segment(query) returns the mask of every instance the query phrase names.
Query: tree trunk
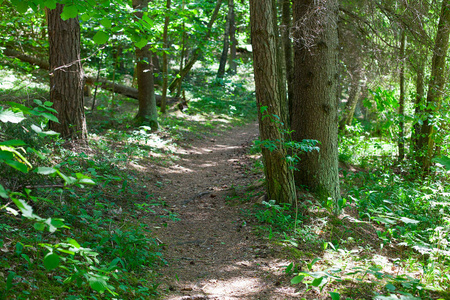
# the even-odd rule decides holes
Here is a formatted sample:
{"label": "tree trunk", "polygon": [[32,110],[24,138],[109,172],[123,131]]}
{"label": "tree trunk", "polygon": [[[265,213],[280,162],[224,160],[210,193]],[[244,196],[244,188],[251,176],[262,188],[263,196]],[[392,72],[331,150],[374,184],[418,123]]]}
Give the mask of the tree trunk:
{"label": "tree trunk", "polygon": [[168,51],[169,46],[168,43],[168,33],[169,19],[169,15],[171,4],[171,0],[167,0],[166,5],[166,13],[164,26],[163,39],[163,77],[162,96],[161,109],[161,113],[166,113],[167,94],[168,84],[168,59],[166,51]]}
{"label": "tree trunk", "polygon": [[[202,47],[199,47],[195,49],[193,54],[191,58],[185,66],[180,72],[177,77],[172,82],[169,87],[169,89],[172,93],[178,86],[180,86],[182,81],[184,78],[189,72],[195,63],[196,63],[202,52]],[[217,0],[217,2],[215,8],[213,12],[210,20],[207,27],[208,30],[206,35],[203,39],[203,43],[206,43],[209,38],[211,34],[212,26],[217,18],[221,4],[222,4],[222,0]]]}
{"label": "tree trunk", "polygon": [[426,55],[424,59],[419,59],[419,63],[417,67],[416,82],[416,94],[414,106],[415,123],[413,125],[411,137],[411,150],[412,155],[417,161],[419,152],[420,152],[419,145],[419,140],[421,129],[420,121],[422,118],[421,112],[423,112],[421,107],[424,105],[425,88],[425,84],[424,80],[425,76],[425,69]]}
{"label": "tree trunk", "polygon": [[222,53],[220,58],[219,67],[217,74],[217,79],[223,79],[225,72],[226,65],[228,54],[229,47],[230,43],[230,36],[229,38],[230,33],[231,13],[230,7],[228,5],[228,12],[226,20],[224,33],[223,42],[223,46]]}
{"label": "tree trunk", "polygon": [[285,69],[287,81],[288,101],[290,108],[292,105],[294,84],[293,77],[293,68],[294,64],[293,57],[293,50],[291,41],[290,36],[290,32],[292,25],[291,14],[292,16],[291,4],[291,0],[281,0],[282,4],[281,8],[282,10],[282,29],[281,36],[284,49]]}
{"label": "tree trunk", "polygon": [[286,160],[286,152],[283,142],[283,137],[282,133],[283,125],[275,120],[273,116],[280,116],[281,112],[280,107],[281,100],[283,95],[280,89],[279,77],[280,61],[277,53],[278,47],[274,21],[275,19],[272,0],[250,0],[250,10],[252,41],[253,48],[254,70],[258,115],[261,141],[275,144],[277,148],[270,151],[268,147],[262,147],[265,173],[267,184],[268,198],[281,202],[292,203],[296,198],[296,193],[292,173]]}
{"label": "tree trunk", "polygon": [[50,129],[60,133],[62,137],[83,140],[87,138],[87,130],[84,109],[83,86],[83,71],[80,56],[80,26],[77,18],[73,18],[63,21],[60,16],[63,10],[63,5],[57,4],[56,8],[48,11],[49,58],[50,76],[50,101],[53,102],[53,107],[58,113],[56,115],[60,123],[50,122],[49,125]]}
{"label": "tree trunk", "polygon": [[339,130],[341,133],[345,133],[345,129],[347,125],[351,125],[354,115],[355,110],[358,103],[360,93],[361,89],[361,71],[358,64],[354,71],[351,75],[352,77],[349,95],[347,102],[344,109],[342,117],[339,123]]}
{"label": "tree trunk", "polygon": [[230,48],[229,67],[228,72],[231,74],[236,74],[237,70],[236,55],[237,42],[236,37],[236,33],[235,12],[235,7],[234,0],[228,0],[229,11],[230,17],[230,29],[229,33],[230,39]]}
{"label": "tree trunk", "polygon": [[398,149],[399,153],[398,157],[399,161],[403,160],[405,156],[405,135],[404,137],[405,125],[404,121],[405,119],[405,66],[406,60],[405,55],[406,41],[406,37],[405,30],[402,30],[401,36],[400,55],[401,64],[400,67],[399,82],[400,87],[399,108],[399,126]]}
{"label": "tree trunk", "polygon": [[428,89],[427,100],[427,107],[423,114],[427,116],[424,121],[421,130],[421,134],[419,138],[419,146],[421,158],[419,162],[422,167],[423,174],[428,174],[431,166],[431,161],[433,157],[435,132],[434,126],[439,125],[434,118],[440,110],[443,94],[444,93],[446,57],[449,45],[450,21],[450,0],[444,0],[442,3],[442,8],[436,36],[433,56],[432,60],[431,75]]}
{"label": "tree trunk", "polygon": [[[150,51],[150,47],[148,44],[140,49],[136,47],[135,51],[137,64],[136,67],[138,90],[138,95],[139,109],[135,119],[138,124],[148,123],[153,130],[158,129],[156,103],[154,85],[153,71],[152,52]],[[135,9],[135,16],[140,19],[144,16],[142,10],[147,9],[149,0],[132,0],[133,9]]]}
{"label": "tree trunk", "polygon": [[297,186],[305,186],[314,191],[324,198],[331,197],[336,200],[340,198],[338,171],[338,81],[338,45],[337,22],[338,0],[294,0],[294,17],[296,30],[294,36],[295,40],[294,79],[297,84],[294,91],[294,98],[291,111],[291,124],[293,132],[293,140],[300,141],[307,139],[319,140],[320,152],[311,152],[301,156],[301,161],[295,174]]}

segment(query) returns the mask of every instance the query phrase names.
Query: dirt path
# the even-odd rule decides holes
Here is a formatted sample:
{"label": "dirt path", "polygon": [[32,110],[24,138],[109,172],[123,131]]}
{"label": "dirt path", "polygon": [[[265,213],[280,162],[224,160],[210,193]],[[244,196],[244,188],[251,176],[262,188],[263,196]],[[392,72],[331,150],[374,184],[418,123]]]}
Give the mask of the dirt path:
{"label": "dirt path", "polygon": [[[253,204],[248,202],[243,203],[239,202],[239,197],[245,197],[244,187],[254,184],[262,174],[253,174],[247,154],[247,148],[258,135],[257,124],[252,124],[244,127],[238,127],[217,137],[194,141],[189,147],[179,150],[177,154],[181,158],[175,165],[157,170],[160,182],[164,184],[158,193],[167,203],[169,210],[178,214],[179,221],[168,221],[167,226],[154,229],[154,234],[165,244],[163,254],[169,265],[162,269],[163,283],[160,287],[164,299],[299,299],[294,290],[289,283],[290,277],[283,274],[287,262],[274,257],[281,257],[274,246],[254,234],[241,213],[241,209],[247,209]],[[230,205],[229,200],[234,197],[234,205]]]}

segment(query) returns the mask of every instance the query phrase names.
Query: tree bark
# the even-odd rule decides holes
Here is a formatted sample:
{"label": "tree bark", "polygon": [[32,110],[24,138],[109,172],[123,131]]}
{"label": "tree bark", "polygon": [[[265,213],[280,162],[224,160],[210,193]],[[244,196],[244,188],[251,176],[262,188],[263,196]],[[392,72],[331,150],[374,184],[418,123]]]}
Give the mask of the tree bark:
{"label": "tree bark", "polygon": [[290,37],[290,31],[292,26],[292,22],[291,18],[292,14],[291,4],[291,0],[281,0],[282,4],[281,8],[282,10],[282,29],[281,36],[284,49],[285,69],[287,81],[288,102],[288,106],[291,107],[292,105],[294,84],[293,77],[293,68],[294,64],[293,57],[293,50],[292,43]]}
{"label": "tree bark", "polygon": [[87,139],[87,130],[84,109],[83,86],[83,71],[80,56],[80,27],[78,18],[73,18],[63,21],[60,16],[63,10],[64,5],[57,4],[56,8],[48,11],[49,58],[50,78],[50,101],[53,102],[53,107],[58,113],[56,115],[60,123],[52,122],[49,123],[49,128],[61,134],[62,138],[71,138],[81,140]]}
{"label": "tree bark", "polygon": [[320,152],[311,152],[301,156],[301,161],[295,174],[297,186],[305,186],[314,191],[322,198],[330,197],[336,200],[340,198],[338,170],[338,68],[338,45],[337,22],[338,0],[293,0],[295,30],[294,79],[297,84],[294,91],[294,99],[292,103],[291,116],[291,126],[294,131],[292,136],[294,140],[299,141],[306,139],[312,139],[320,142]]}
{"label": "tree bark", "polygon": [[[144,123],[148,123],[153,131],[158,128],[156,103],[154,85],[152,53],[148,44],[141,48],[135,48],[136,60],[136,67],[138,90],[138,96],[139,108],[135,119],[138,124]],[[135,9],[135,15],[139,20],[144,16],[142,11],[148,7],[149,0],[132,0],[133,9]]]}
{"label": "tree bark", "polygon": [[293,203],[296,199],[296,194],[292,171],[289,166],[286,160],[286,150],[283,143],[283,137],[282,132],[283,126],[280,122],[274,121],[274,116],[280,117],[281,112],[280,107],[282,94],[280,90],[279,78],[278,77],[280,66],[278,51],[277,37],[275,33],[274,14],[272,0],[250,0],[250,11],[254,66],[254,71],[260,135],[261,141],[266,141],[276,144],[276,149],[270,151],[268,147],[262,147],[267,187],[268,197],[279,202]]}
{"label": "tree bark", "polygon": [[[199,47],[195,49],[193,54],[191,58],[185,66],[180,72],[177,77],[172,82],[169,87],[169,89],[172,93],[178,86],[180,86],[182,81],[184,78],[189,72],[193,66],[197,61],[199,58],[202,52],[202,47]],[[217,0],[215,8],[213,12],[210,20],[207,27],[207,33],[206,35],[203,39],[203,43],[206,43],[209,38],[211,34],[212,27],[214,23],[217,18],[221,4],[222,4],[222,0]]]}
{"label": "tree bark", "polygon": [[424,105],[425,89],[425,84],[424,80],[425,76],[425,70],[426,54],[425,58],[419,59],[417,68],[416,81],[416,95],[414,104],[414,108],[415,122],[413,125],[411,137],[411,150],[412,155],[415,159],[417,161],[419,155],[418,155],[420,151],[419,146],[419,140],[421,129],[420,121],[422,118],[421,114],[423,111],[421,107]]}
{"label": "tree bark", "polygon": [[444,92],[445,76],[446,56],[449,45],[450,21],[450,0],[443,0],[440,18],[436,35],[434,51],[432,60],[431,75],[428,88],[427,101],[427,107],[424,111],[424,115],[427,116],[423,123],[421,130],[421,134],[419,138],[419,149],[421,157],[419,162],[422,167],[423,174],[428,174],[431,166],[431,161],[433,157],[435,142],[435,131],[434,126],[439,125],[434,118],[440,110],[442,99]]}
{"label": "tree bark", "polygon": [[170,20],[169,15],[171,4],[171,0],[167,0],[166,5],[166,13],[164,26],[163,39],[163,74],[162,98],[161,105],[161,111],[163,114],[166,113],[167,94],[168,84],[168,61],[167,52],[169,47],[168,42],[168,30],[169,22]]}
{"label": "tree bark", "polygon": [[234,0],[228,0],[229,11],[230,17],[230,29],[229,33],[230,39],[230,49],[229,66],[228,73],[232,74],[236,74],[237,70],[236,55],[237,44],[236,33],[235,12],[235,7]]}

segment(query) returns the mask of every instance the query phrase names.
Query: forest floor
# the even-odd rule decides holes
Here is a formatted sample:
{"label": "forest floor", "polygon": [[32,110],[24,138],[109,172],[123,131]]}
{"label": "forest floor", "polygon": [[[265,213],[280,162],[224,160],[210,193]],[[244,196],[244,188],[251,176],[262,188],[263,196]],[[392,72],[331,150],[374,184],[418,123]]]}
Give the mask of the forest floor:
{"label": "forest floor", "polygon": [[192,140],[191,144],[179,148],[175,153],[181,158],[170,166],[148,166],[153,181],[158,182],[160,187],[154,194],[164,200],[171,213],[176,214],[179,219],[161,223],[161,219],[145,217],[140,222],[147,222],[154,227],[153,232],[163,245],[163,254],[168,264],[161,269],[162,275],[160,289],[164,299],[298,299],[295,288],[290,285],[290,277],[283,272],[289,262],[280,258],[276,253],[282,251],[281,246],[277,246],[253,232],[252,226],[248,226],[242,211],[250,208],[257,201],[258,195],[246,202],[238,200],[248,196],[248,190],[261,189],[262,173],[252,171],[254,160],[248,157],[248,147],[258,136],[258,129],[256,123],[236,128],[211,138]]}

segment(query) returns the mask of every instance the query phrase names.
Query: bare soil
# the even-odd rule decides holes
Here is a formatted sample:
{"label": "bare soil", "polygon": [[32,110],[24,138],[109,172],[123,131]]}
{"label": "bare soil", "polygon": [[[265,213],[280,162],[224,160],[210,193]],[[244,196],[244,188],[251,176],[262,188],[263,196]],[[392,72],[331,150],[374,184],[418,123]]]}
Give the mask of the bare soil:
{"label": "bare soil", "polygon": [[257,201],[258,196],[248,200],[263,175],[259,172],[252,171],[252,161],[248,156],[248,148],[258,135],[258,129],[256,123],[236,128],[216,136],[197,140],[192,140],[191,144],[177,149],[175,154],[181,158],[168,167],[153,166],[154,180],[158,180],[160,188],[157,192],[158,196],[165,200],[169,211],[178,215],[179,220],[160,221],[156,223],[150,216],[145,220],[153,228],[153,233],[163,245],[163,254],[168,263],[162,270],[160,290],[163,299],[299,299],[296,289],[290,285],[291,276],[287,276],[283,271],[289,262],[280,258],[282,250],[254,232],[242,213]]}

